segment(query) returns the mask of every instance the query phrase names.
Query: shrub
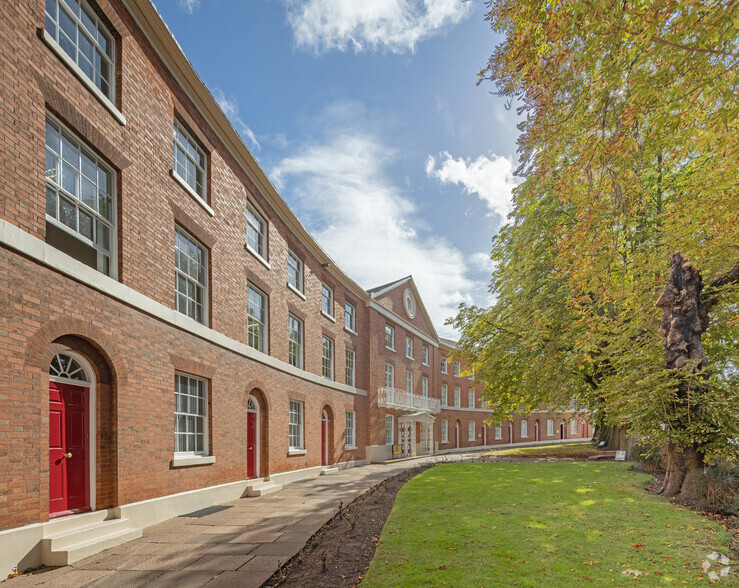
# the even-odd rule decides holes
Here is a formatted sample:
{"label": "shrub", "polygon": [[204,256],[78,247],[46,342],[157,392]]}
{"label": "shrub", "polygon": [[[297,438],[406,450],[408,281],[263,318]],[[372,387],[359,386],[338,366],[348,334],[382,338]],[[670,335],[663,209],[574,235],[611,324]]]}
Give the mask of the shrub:
{"label": "shrub", "polygon": [[631,459],[640,463],[646,472],[653,475],[664,471],[660,450],[660,446],[655,446],[645,443],[641,443],[633,446],[631,453]]}
{"label": "shrub", "polygon": [[734,515],[739,515],[739,462],[723,462],[711,467],[705,472],[703,481],[704,487],[700,501],[700,506],[707,511],[721,514]]}

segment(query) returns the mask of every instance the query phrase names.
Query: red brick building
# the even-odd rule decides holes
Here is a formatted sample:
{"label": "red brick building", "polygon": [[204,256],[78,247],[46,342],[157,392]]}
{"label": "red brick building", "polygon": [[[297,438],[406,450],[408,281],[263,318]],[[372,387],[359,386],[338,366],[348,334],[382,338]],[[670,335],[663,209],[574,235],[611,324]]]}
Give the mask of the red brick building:
{"label": "red brick building", "polygon": [[[517,419],[511,431],[486,428],[479,396],[482,383],[440,367],[454,345],[438,337],[411,278],[366,292],[330,260],[285,204],[225,116],[148,0],[30,0],[0,3],[0,137],[0,574],[41,563],[63,563],[138,535],[146,525],[230,499],[277,490],[286,482],[390,457],[395,444],[403,455],[570,436],[567,417],[529,417],[527,435]],[[79,548],[88,539],[67,535],[77,527],[101,527],[98,544]],[[547,419],[556,419],[553,435],[547,435]],[[572,436],[590,436],[587,428]]]}

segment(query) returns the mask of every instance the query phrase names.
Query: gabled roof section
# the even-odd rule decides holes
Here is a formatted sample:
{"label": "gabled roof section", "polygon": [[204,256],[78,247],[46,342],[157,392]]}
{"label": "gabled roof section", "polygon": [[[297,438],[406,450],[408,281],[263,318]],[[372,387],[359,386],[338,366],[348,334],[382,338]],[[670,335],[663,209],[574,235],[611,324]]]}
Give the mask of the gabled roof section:
{"label": "gabled roof section", "polygon": [[439,339],[441,344],[451,349],[455,349],[458,342],[454,340],[443,337]]}
{"label": "gabled roof section", "polygon": [[[416,312],[416,320],[420,316],[424,319],[416,323],[425,322],[426,329],[433,340],[438,343],[440,339],[436,331],[433,323],[423,302],[412,275],[410,275],[398,280],[367,290],[372,300],[380,304],[387,309],[387,306],[381,304],[380,300],[385,299],[397,298],[396,303],[397,301],[402,309],[402,298],[405,287],[409,288],[415,297],[417,308],[420,312]],[[393,315],[397,317],[397,322],[402,324],[404,323],[418,330],[423,331],[420,324],[414,325],[412,321],[405,317],[403,312],[395,308],[391,310]]]}
{"label": "gabled roof section", "polygon": [[399,280],[373,288],[367,290],[367,293],[373,298],[380,296],[385,293],[411,280],[412,280],[412,276],[410,275]]}

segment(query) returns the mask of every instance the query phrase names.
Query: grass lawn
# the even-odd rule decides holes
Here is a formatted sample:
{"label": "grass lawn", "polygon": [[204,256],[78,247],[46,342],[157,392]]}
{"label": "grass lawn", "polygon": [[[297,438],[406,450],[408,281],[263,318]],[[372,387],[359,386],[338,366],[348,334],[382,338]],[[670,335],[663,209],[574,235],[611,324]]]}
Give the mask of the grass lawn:
{"label": "grass lawn", "polygon": [[[691,511],[677,507],[642,490],[650,476],[629,471],[630,464],[606,462],[537,462],[533,463],[469,463],[441,464],[419,475],[402,488],[384,528],[374,558],[362,586],[579,586],[600,583],[620,585],[634,583],[633,577],[621,574],[627,569],[643,572],[638,581],[645,585],[710,583],[699,567],[712,549],[728,554],[729,535],[721,527]],[[721,585],[735,585],[737,569]]]}
{"label": "grass lawn", "polygon": [[484,455],[491,456],[520,457],[528,457],[585,458],[603,451],[596,449],[590,441],[586,441],[581,443],[574,443],[532,446],[533,447],[517,447],[506,449],[490,451]]}

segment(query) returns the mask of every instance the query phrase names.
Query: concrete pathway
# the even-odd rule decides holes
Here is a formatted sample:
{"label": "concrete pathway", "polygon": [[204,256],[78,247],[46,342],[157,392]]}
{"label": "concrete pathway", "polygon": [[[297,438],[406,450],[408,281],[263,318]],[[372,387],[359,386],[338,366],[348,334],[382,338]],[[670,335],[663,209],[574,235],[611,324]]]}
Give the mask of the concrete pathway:
{"label": "concrete pathway", "polygon": [[7,588],[43,585],[51,587],[117,586],[178,587],[222,586],[259,587],[283,564],[303,548],[305,544],[337,511],[341,502],[345,506],[380,482],[406,469],[422,463],[476,458],[478,453],[467,453],[462,455],[443,455],[390,464],[377,464],[343,470],[336,474],[288,485],[281,492],[263,497],[245,498],[169,520],[145,529],[141,538],[105,551],[65,567],[47,568],[6,581]]}

